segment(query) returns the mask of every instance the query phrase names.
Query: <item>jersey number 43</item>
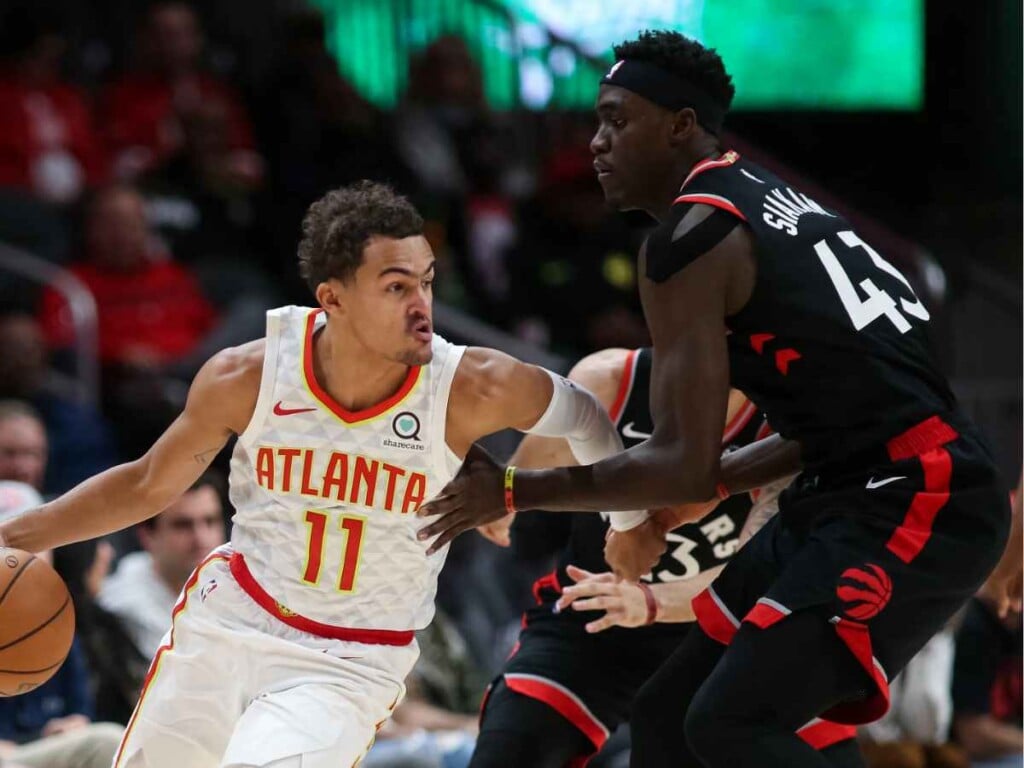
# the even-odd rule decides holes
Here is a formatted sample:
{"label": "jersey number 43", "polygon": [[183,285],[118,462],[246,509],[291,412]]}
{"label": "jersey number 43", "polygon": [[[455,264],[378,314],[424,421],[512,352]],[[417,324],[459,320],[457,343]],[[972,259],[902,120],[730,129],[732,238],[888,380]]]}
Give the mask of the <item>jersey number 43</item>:
{"label": "jersey number 43", "polygon": [[852,231],[846,230],[838,233],[839,240],[850,250],[861,248],[867,253],[875,267],[898,280],[910,294],[911,300],[901,297],[898,306],[896,301],[886,290],[878,288],[871,278],[862,279],[858,285],[866,297],[862,299],[839,259],[825,239],[816,242],[814,249],[835,287],[839,297],[856,330],[860,330],[877,319],[883,317],[887,318],[902,335],[912,328],[905,314],[928,322],[930,315],[914,293],[909,283],[902,274]]}

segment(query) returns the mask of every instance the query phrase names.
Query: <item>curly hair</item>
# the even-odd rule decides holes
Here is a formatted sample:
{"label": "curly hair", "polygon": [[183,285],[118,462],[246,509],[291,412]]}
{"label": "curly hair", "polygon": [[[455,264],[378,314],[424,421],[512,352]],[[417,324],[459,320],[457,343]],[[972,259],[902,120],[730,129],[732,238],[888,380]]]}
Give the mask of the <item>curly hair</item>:
{"label": "curly hair", "polygon": [[647,62],[655,65],[699,88],[727,110],[731,105],[735,92],[731,77],[726,70],[723,62],[715,49],[705,47],[698,42],[674,31],[662,30],[645,30],[635,40],[623,42],[612,47],[616,60],[628,59]]}
{"label": "curly hair", "polygon": [[302,236],[298,248],[299,272],[314,293],[318,284],[332,277],[347,283],[362,263],[364,246],[372,236],[381,236],[399,239],[423,234],[423,220],[410,201],[385,184],[363,180],[350,185],[331,191],[310,206],[302,222]]}

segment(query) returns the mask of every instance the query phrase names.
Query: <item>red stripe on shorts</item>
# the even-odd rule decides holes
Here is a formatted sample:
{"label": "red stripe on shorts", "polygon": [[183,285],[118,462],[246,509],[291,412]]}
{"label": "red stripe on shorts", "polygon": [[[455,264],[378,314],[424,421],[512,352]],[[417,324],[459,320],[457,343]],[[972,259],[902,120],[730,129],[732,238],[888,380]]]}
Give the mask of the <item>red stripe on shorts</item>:
{"label": "red stripe on shorts", "polygon": [[535,675],[508,673],[503,677],[508,688],[522,695],[544,702],[568,720],[588,738],[598,751],[609,737],[609,730],[595,717],[581,700],[571,691],[557,683]]}
{"label": "red stripe on shorts", "polygon": [[905,563],[910,563],[921,552],[931,536],[934,521],[938,513],[948,502],[950,494],[950,481],[952,469],[952,459],[948,451],[940,447],[928,451],[919,456],[923,468],[925,490],[915,493],[909,509],[903,521],[895,530],[886,545],[888,549]]}
{"label": "red stripe on shorts", "polygon": [[728,613],[728,609],[723,605],[711,585],[692,600],[692,605],[697,622],[703,631],[711,638],[724,645],[730,644],[738,629],[738,622]]}
{"label": "red stripe on shorts", "polygon": [[797,731],[797,735],[810,746],[819,751],[828,747],[856,736],[856,726],[846,725],[819,719],[815,719]]}

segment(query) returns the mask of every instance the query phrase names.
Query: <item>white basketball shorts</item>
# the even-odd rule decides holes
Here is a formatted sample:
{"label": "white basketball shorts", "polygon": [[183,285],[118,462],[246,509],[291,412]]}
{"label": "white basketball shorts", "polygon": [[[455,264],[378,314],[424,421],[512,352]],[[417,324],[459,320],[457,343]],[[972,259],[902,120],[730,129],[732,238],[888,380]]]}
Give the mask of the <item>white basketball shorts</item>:
{"label": "white basketball shorts", "polygon": [[405,646],[375,645],[324,638],[287,626],[257,605],[238,585],[229,569],[230,546],[213,551],[190,577],[175,607],[172,625],[152,663],[139,699],[112,768],[210,768],[267,765],[300,755],[302,768],[345,768],[356,765],[372,744],[375,733],[405,694],[404,680],[419,655],[415,641]]}

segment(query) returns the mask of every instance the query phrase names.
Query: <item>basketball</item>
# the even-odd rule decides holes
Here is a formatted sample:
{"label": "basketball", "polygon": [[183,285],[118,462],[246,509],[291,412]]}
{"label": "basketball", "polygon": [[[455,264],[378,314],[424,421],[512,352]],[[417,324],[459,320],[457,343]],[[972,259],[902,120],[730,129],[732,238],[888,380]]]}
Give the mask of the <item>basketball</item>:
{"label": "basketball", "polygon": [[75,626],[74,610],[68,590],[60,577],[47,562],[27,552],[9,548],[0,548],[0,696],[7,697],[21,694],[36,688],[57,672],[70,650]]}

